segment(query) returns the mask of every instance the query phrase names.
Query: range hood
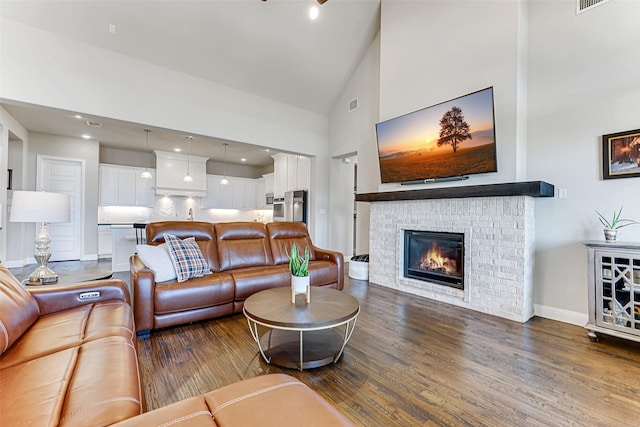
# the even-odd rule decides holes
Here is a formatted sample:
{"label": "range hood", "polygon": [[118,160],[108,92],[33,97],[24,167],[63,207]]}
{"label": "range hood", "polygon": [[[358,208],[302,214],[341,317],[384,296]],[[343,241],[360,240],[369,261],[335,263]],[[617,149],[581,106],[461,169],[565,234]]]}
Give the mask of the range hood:
{"label": "range hood", "polygon": [[[192,155],[188,156],[183,154],[172,152],[166,152],[154,150],[156,157],[156,195],[163,196],[180,196],[205,197],[207,189],[206,166],[207,157],[194,156]],[[193,180],[192,182],[184,182],[183,179],[188,170]]]}

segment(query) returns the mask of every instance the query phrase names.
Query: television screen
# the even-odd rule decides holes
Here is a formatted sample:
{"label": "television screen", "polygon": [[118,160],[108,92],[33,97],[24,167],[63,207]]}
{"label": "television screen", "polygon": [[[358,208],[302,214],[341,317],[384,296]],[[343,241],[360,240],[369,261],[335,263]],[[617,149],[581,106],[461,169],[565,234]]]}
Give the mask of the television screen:
{"label": "television screen", "polygon": [[493,88],[491,87],[376,124],[376,129],[381,179],[382,183],[431,181],[443,178],[449,178],[497,171],[493,95]]}

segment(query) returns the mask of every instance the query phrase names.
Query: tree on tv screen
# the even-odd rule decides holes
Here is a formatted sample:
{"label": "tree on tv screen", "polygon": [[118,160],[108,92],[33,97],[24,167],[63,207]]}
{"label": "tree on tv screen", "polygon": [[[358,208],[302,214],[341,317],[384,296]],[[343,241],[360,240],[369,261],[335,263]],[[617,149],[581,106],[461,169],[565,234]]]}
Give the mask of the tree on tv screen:
{"label": "tree on tv screen", "polygon": [[461,109],[455,105],[451,110],[447,111],[440,120],[440,129],[439,138],[437,143],[438,147],[449,144],[452,146],[454,153],[457,152],[458,146],[460,143],[467,139],[472,139],[469,126],[465,119]]}

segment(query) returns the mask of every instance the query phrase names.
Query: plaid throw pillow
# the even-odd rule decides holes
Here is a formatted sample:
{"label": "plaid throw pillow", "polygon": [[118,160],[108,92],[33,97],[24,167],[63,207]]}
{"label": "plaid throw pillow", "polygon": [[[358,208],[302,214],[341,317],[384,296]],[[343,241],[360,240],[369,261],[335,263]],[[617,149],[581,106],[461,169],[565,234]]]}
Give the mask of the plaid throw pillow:
{"label": "plaid throw pillow", "polygon": [[171,234],[166,233],[163,235],[169,251],[169,254],[176,273],[178,282],[183,282],[194,277],[201,277],[210,272],[209,266],[193,236],[182,240]]}

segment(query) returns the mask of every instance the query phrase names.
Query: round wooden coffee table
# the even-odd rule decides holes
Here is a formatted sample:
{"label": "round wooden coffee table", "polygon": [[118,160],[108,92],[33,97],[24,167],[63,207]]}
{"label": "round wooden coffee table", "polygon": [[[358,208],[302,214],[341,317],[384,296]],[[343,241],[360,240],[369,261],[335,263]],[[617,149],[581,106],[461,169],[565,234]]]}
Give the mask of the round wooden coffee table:
{"label": "round wooden coffee table", "polygon": [[358,301],[352,296],[343,292],[329,288],[311,287],[311,301],[308,305],[303,294],[297,295],[295,305],[291,301],[291,291],[289,287],[262,290],[246,299],[243,311],[247,319],[249,328],[262,356],[266,362],[289,368],[306,369],[324,366],[339,359],[355,328],[356,321],[360,310]]}

